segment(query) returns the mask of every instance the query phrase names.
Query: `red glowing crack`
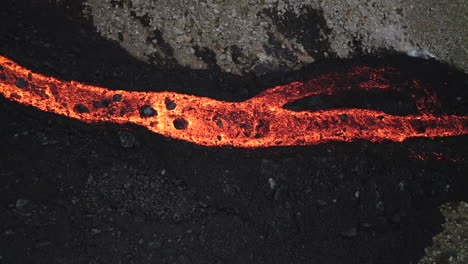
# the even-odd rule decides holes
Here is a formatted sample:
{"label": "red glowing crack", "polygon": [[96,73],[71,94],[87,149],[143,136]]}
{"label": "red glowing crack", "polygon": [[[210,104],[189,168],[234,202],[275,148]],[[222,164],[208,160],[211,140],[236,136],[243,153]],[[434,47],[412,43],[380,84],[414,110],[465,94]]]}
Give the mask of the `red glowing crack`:
{"label": "red glowing crack", "polygon": [[[131,123],[141,125],[154,132],[170,137],[208,146],[230,146],[250,148],[277,146],[310,145],[334,141],[350,141],[361,139],[377,142],[388,140],[400,142],[413,137],[439,137],[463,135],[468,133],[468,116],[445,115],[441,116],[431,114],[438,104],[436,96],[417,81],[408,81],[406,86],[410,87],[420,114],[403,116],[391,115],[381,111],[357,108],[310,111],[294,111],[282,108],[286,104],[311,95],[330,95],[349,89],[393,89],[399,91],[404,88],[392,85],[386,75],[399,74],[390,68],[373,69],[366,67],[356,67],[345,73],[322,75],[304,83],[298,82],[269,89],[243,102],[226,102],[203,97],[167,92],[143,92],[112,90],[72,81],[64,81],[34,73],[4,57],[0,56],[0,91],[6,98],[50,112],[92,123],[98,122]],[[353,86],[347,84],[348,79],[358,84]]]}

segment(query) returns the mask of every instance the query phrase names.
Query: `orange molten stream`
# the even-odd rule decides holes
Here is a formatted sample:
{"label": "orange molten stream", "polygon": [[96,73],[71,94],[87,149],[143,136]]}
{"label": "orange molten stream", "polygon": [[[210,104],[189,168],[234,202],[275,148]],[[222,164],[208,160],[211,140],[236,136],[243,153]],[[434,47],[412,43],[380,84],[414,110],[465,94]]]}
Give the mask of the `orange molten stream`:
{"label": "orange molten stream", "polygon": [[[203,97],[167,92],[144,92],[113,90],[72,81],[64,81],[34,73],[4,57],[0,56],[0,91],[6,98],[50,112],[92,123],[96,122],[131,123],[141,125],[154,132],[170,137],[208,146],[221,146],[226,145],[249,148],[276,146],[309,145],[333,141],[350,141],[361,139],[377,142],[388,140],[400,142],[413,137],[441,137],[468,134],[468,116],[436,115],[431,112],[438,106],[437,98],[418,81],[410,80],[400,87],[392,84],[386,76],[399,74],[392,68],[375,69],[366,67],[356,67],[345,73],[334,73],[320,76],[304,83],[298,82],[269,89],[252,98],[242,102],[226,102]],[[282,108],[286,104],[311,95],[333,95],[351,88],[364,90],[377,89],[410,90],[420,114],[402,116],[389,114],[376,110],[352,108],[311,111],[294,111]],[[345,80],[353,80],[355,84],[352,88]]]}

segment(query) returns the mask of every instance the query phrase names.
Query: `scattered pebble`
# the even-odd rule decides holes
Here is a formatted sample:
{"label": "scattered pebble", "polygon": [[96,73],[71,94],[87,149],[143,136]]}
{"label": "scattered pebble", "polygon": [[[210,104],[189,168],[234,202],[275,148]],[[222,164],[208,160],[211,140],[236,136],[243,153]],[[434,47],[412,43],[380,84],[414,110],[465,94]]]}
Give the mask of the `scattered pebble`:
{"label": "scattered pebble", "polygon": [[400,191],[404,191],[405,189],[406,183],[404,181],[400,181],[398,185]]}
{"label": "scattered pebble", "polygon": [[450,184],[446,184],[445,189],[446,193],[447,192],[449,191],[451,187]]}
{"label": "scattered pebble", "polygon": [[341,234],[343,237],[350,238],[357,236],[357,228],[355,227],[353,227],[347,230],[342,232]]}
{"label": "scattered pebble", "polygon": [[360,224],[361,227],[366,228],[370,228],[371,226],[372,225],[366,222],[364,222]]}
{"label": "scattered pebble", "polygon": [[358,191],[357,190],[354,194],[355,199],[356,198],[359,198],[360,196],[360,192]]}
{"label": "scattered pebble", "polygon": [[126,131],[122,131],[120,132],[119,133],[120,142],[122,146],[122,147],[127,148],[132,148],[135,144],[136,140],[132,133]]}
{"label": "scattered pebble", "polygon": [[268,181],[269,185],[271,190],[274,190],[276,187],[276,182],[273,178],[269,178]]}
{"label": "scattered pebble", "polygon": [[317,200],[317,204],[320,206],[326,206],[327,204],[327,202],[322,200]]}
{"label": "scattered pebble", "polygon": [[18,199],[16,202],[16,208],[19,209],[23,208],[25,206],[29,203],[29,201],[25,199]]}
{"label": "scattered pebble", "polygon": [[148,247],[152,248],[153,249],[157,249],[161,247],[162,246],[162,242],[158,240],[156,240],[148,243]]}

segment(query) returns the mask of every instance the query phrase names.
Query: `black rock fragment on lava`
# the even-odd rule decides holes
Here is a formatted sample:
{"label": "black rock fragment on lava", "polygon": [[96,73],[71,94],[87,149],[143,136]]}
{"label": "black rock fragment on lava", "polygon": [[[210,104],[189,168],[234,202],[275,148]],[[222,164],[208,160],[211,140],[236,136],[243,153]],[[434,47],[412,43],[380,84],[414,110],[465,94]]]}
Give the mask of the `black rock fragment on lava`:
{"label": "black rock fragment on lava", "polygon": [[76,112],[81,113],[88,113],[90,112],[88,108],[85,106],[81,104],[76,104],[74,108]]}
{"label": "black rock fragment on lava", "polygon": [[114,102],[118,102],[122,100],[122,95],[118,94],[114,94],[116,95],[113,95],[113,100]]}
{"label": "black rock fragment on lava", "polygon": [[140,107],[140,116],[143,117],[150,117],[157,116],[157,111],[150,106],[148,105],[142,105],[144,106]]}
{"label": "black rock fragment on lava", "polygon": [[26,87],[28,84],[28,83],[25,79],[21,78],[17,78],[17,80],[15,84],[18,88],[22,88],[21,89]]}
{"label": "black rock fragment on lava", "polygon": [[186,129],[188,125],[188,121],[183,118],[178,118],[173,121],[173,123],[174,127],[179,130],[181,130]]}
{"label": "black rock fragment on lava", "polygon": [[339,115],[339,117],[342,121],[346,121],[348,119],[348,115],[346,114],[343,114]]}
{"label": "black rock fragment on lava", "polygon": [[168,98],[166,98],[165,101],[166,109],[169,110],[174,110],[177,106],[177,104],[173,101]]}
{"label": "black rock fragment on lava", "polygon": [[97,108],[104,108],[109,106],[111,102],[109,99],[104,99],[101,101],[94,101],[93,104],[94,102],[94,107]]}

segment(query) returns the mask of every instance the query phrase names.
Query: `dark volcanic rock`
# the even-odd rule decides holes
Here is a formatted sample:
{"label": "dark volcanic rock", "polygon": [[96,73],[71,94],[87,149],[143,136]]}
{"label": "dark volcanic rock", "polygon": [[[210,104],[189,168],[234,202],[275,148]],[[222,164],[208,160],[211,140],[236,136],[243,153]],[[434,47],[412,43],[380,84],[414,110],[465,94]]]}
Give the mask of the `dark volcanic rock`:
{"label": "dark volcanic rock", "polygon": [[129,132],[125,131],[121,131],[120,133],[119,131],[119,136],[120,142],[122,146],[122,147],[127,148],[132,148],[135,144],[136,140],[133,134]]}
{"label": "dark volcanic rock", "polygon": [[15,85],[19,88],[25,88],[28,84],[28,83],[25,79],[21,78],[17,78],[17,82],[16,80]]}
{"label": "dark volcanic rock", "polygon": [[157,111],[150,106],[148,105],[142,105],[144,106],[140,107],[140,116],[145,117],[150,117],[157,116]]}

